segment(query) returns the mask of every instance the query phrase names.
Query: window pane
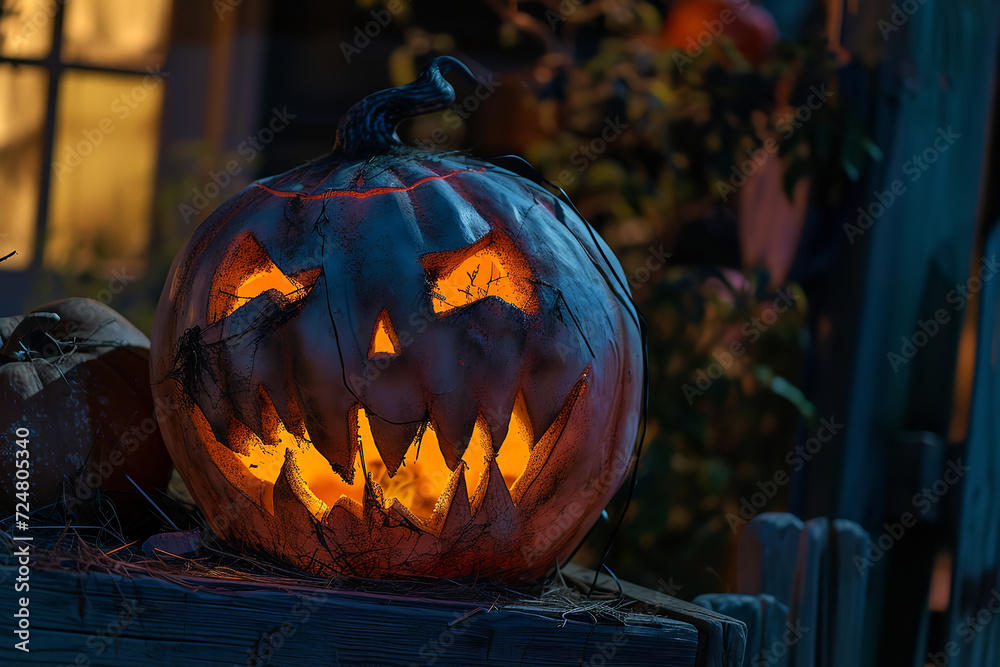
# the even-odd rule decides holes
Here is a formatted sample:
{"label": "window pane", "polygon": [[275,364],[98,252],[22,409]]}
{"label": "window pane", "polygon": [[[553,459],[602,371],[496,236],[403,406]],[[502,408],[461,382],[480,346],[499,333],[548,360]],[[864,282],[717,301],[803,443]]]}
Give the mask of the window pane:
{"label": "window pane", "polygon": [[47,73],[43,68],[0,64],[0,257],[16,250],[17,255],[0,263],[0,270],[22,270],[32,261],[37,211],[47,81]]}
{"label": "window pane", "polygon": [[74,0],[65,4],[62,58],[65,62],[82,62],[99,65],[138,68],[162,63],[166,53],[171,4],[170,0]]}
{"label": "window pane", "polygon": [[0,0],[3,11],[0,15],[0,54],[7,57],[26,58],[43,58],[50,53],[52,40],[52,21],[57,5],[55,0]]}
{"label": "window pane", "polygon": [[101,272],[119,268],[121,263],[143,256],[147,250],[150,234],[159,124],[163,93],[163,80],[148,76],[66,71],[60,81],[55,143],[53,155],[51,205],[44,257],[45,265],[63,273],[75,273],[90,270]]}

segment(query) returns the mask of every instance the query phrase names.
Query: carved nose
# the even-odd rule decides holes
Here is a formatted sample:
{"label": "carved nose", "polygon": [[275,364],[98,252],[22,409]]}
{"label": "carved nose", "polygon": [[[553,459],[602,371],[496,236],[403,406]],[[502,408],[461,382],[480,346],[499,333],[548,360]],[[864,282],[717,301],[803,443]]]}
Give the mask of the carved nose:
{"label": "carved nose", "polygon": [[388,313],[384,307],[378,317],[374,327],[369,347],[368,356],[369,360],[397,357],[401,351],[399,340]]}

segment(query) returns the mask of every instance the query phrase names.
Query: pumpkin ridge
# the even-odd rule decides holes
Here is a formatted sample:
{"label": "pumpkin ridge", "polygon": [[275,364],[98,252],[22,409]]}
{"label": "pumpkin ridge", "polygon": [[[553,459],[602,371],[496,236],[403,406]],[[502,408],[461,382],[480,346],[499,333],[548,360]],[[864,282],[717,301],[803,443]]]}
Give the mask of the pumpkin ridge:
{"label": "pumpkin ridge", "polygon": [[459,168],[445,174],[427,176],[407,186],[382,186],[371,188],[367,190],[328,190],[320,193],[306,194],[301,192],[277,190],[259,182],[255,185],[276,197],[295,198],[306,201],[323,200],[337,197],[364,198],[384,194],[407,192],[428,182],[448,179],[460,173],[483,173],[487,167],[477,169]]}

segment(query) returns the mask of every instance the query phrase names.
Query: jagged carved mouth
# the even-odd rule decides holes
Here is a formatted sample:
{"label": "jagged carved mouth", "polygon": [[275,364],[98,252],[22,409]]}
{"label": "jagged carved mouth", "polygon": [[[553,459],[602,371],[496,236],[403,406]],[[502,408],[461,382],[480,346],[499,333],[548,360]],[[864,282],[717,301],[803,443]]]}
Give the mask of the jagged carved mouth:
{"label": "jagged carved mouth", "polygon": [[571,389],[555,419],[544,430],[533,427],[522,392],[517,395],[504,441],[495,447],[485,415],[481,413],[461,459],[449,467],[431,418],[417,425],[416,434],[400,460],[383,460],[367,413],[360,403],[351,408],[350,431],[358,444],[350,469],[340,474],[313,445],[304,424],[286,425],[278,416],[262,386],[260,390],[265,411],[261,423],[268,426],[266,433],[257,433],[238,420],[231,421],[227,446],[219,442],[200,408],[191,411],[194,424],[211,457],[229,481],[266,511],[277,516],[274,490],[281,477],[297,498],[317,520],[323,521],[334,506],[342,506],[360,519],[371,506],[394,512],[420,529],[438,532],[458,495],[466,494],[472,518],[487,501],[487,495],[504,489],[515,506],[544,466],[569,421],[577,401],[585,393],[592,368],[588,365]]}
{"label": "jagged carved mouth", "polygon": [[[212,460],[235,487],[275,517],[283,516],[281,504],[292,496],[321,522],[338,506],[362,520],[372,509],[393,513],[421,529],[436,533],[458,501],[475,517],[482,504],[516,506],[543,467],[567,425],[576,402],[585,391],[593,368],[588,365],[558,407],[550,395],[541,398],[535,386],[519,393],[503,415],[489,415],[496,407],[481,408],[473,425],[474,408],[464,403],[453,413],[462,394],[428,394],[429,405],[422,420],[394,424],[356,402],[350,409],[327,391],[312,391],[287,379],[281,396],[269,394],[267,387],[278,387],[273,377],[258,384],[253,369],[259,345],[278,345],[260,333],[261,321],[277,322],[296,317],[322,272],[319,267],[286,275],[252,233],[244,233],[232,244],[214,281],[205,319],[225,351],[218,358],[223,365],[219,390],[232,409],[216,410],[210,395],[200,395],[191,411],[193,423]],[[528,260],[507,235],[494,230],[467,247],[420,256],[435,316],[443,319],[486,300],[504,302],[531,318],[540,307]],[[368,360],[395,360],[404,354],[387,307],[376,317],[367,352]],[[178,350],[189,372],[183,386],[197,387],[199,362]],[[525,395],[545,406],[526,405]]]}

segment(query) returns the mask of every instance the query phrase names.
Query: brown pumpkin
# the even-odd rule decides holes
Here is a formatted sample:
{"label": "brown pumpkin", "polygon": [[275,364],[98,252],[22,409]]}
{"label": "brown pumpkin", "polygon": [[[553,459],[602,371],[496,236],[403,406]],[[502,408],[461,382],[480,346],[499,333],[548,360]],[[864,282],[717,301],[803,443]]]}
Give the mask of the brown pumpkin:
{"label": "brown pumpkin", "polygon": [[26,315],[0,318],[0,498],[3,512],[24,511],[16,503],[26,503],[33,511],[56,501],[69,501],[68,509],[84,509],[101,493],[115,502],[119,518],[130,520],[146,505],[126,475],[147,492],[166,487],[173,467],[158,431],[149,384],[149,340],[112,308],[92,299],[72,298],[47,304]]}
{"label": "brown pumpkin", "polygon": [[211,526],[220,535],[317,573],[381,577],[397,575],[480,575],[520,581],[547,573],[581,541],[623,479],[634,448],[642,389],[641,336],[621,268],[576,211],[542,187],[506,169],[462,155],[424,153],[401,145],[393,129],[402,117],[448,108],[455,96],[439,69],[458,61],[438,58],[413,84],[371,95],[350,110],[341,123],[334,153],[294,170],[253,184],[210,215],[175,260],[156,313],[152,342],[156,396],[186,407],[163,419],[162,428],[176,465]]}

